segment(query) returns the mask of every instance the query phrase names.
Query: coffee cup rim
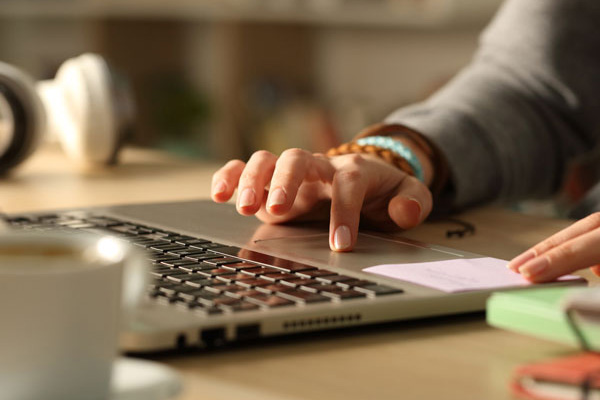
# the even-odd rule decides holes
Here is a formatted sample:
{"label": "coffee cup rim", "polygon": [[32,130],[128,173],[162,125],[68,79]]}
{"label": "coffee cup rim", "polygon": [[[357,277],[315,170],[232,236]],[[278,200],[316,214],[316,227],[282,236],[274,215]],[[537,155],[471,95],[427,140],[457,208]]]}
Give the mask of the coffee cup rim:
{"label": "coffee cup rim", "polygon": [[[76,251],[88,251],[96,253],[86,259],[86,255],[82,254],[82,259],[86,264],[86,268],[59,267],[46,270],[42,269],[36,269],[35,272],[28,270],[20,270],[17,268],[4,268],[0,267],[0,274],[5,275],[23,275],[27,274],[46,275],[53,275],[67,272],[78,273],[90,272],[97,269],[110,267],[112,265],[117,266],[123,262],[131,251],[131,249],[128,244],[108,235],[99,235],[83,232],[76,235],[59,232],[13,232],[8,233],[4,232],[0,233],[0,260],[13,257],[28,256],[26,254],[2,255],[2,249],[10,246],[21,245],[25,246],[39,244],[63,246]],[[93,247],[99,247],[103,243],[110,244],[110,246],[118,246],[114,250],[111,258],[100,249]],[[70,256],[66,254],[63,257],[67,258]]]}

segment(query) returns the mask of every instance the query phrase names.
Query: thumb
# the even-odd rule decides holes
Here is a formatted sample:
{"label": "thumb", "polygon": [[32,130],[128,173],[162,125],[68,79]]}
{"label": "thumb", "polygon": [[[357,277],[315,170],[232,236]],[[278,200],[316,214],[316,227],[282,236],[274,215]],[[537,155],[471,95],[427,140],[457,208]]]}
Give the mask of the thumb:
{"label": "thumb", "polygon": [[402,183],[396,195],[390,201],[388,205],[388,213],[391,219],[402,229],[409,229],[415,227],[425,220],[431,211],[433,203],[431,193],[427,187],[415,178],[411,177],[407,177]]}

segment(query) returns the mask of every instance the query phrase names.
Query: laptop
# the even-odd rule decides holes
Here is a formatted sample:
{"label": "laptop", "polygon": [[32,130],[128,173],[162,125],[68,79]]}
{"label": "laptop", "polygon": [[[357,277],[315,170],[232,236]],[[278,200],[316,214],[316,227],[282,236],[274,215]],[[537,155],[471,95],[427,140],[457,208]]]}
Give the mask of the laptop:
{"label": "laptop", "polygon": [[435,263],[450,260],[484,260],[480,255],[405,239],[400,236],[366,232],[360,232],[356,249],[349,254],[329,251],[327,226],[297,225],[265,225],[254,218],[239,215],[232,204],[217,204],[207,200],[166,203],[134,204],[7,216],[7,221],[13,226],[28,229],[52,229],[84,231],[120,237],[143,249],[150,263],[148,293],[121,336],[121,349],[131,353],[146,353],[191,347],[212,347],[234,342],[273,336],[435,316],[481,311],[492,289],[451,292],[364,270],[369,267],[383,265]]}

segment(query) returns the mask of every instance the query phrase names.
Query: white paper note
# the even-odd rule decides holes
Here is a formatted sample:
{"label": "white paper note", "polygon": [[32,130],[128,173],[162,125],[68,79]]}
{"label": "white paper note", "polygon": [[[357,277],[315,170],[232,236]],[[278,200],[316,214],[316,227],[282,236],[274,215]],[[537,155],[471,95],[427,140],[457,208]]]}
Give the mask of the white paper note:
{"label": "white paper note", "polygon": [[[524,286],[532,284],[519,274],[512,271],[507,268],[508,261],[489,257],[465,259],[464,258],[430,262],[403,264],[389,264],[373,266],[362,270],[368,272],[425,286],[451,293],[477,290]],[[569,275],[559,279],[562,280],[576,280],[581,278]]]}

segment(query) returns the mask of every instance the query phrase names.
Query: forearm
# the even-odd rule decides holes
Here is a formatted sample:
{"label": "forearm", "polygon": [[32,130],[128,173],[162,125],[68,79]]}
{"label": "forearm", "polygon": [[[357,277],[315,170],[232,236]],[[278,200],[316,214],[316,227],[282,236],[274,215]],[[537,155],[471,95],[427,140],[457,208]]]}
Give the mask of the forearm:
{"label": "forearm", "polygon": [[386,123],[402,124],[422,133],[443,152],[448,161],[456,194],[456,206],[462,206],[502,198],[538,197],[552,193],[560,184],[568,162],[597,143],[600,132],[598,89],[600,85],[600,60],[591,49],[600,47],[600,40],[595,30],[600,17],[600,3],[592,0],[533,0],[525,2],[515,0],[508,3],[482,38],[482,45],[472,64],[443,89],[424,103],[399,110],[386,119]]}

